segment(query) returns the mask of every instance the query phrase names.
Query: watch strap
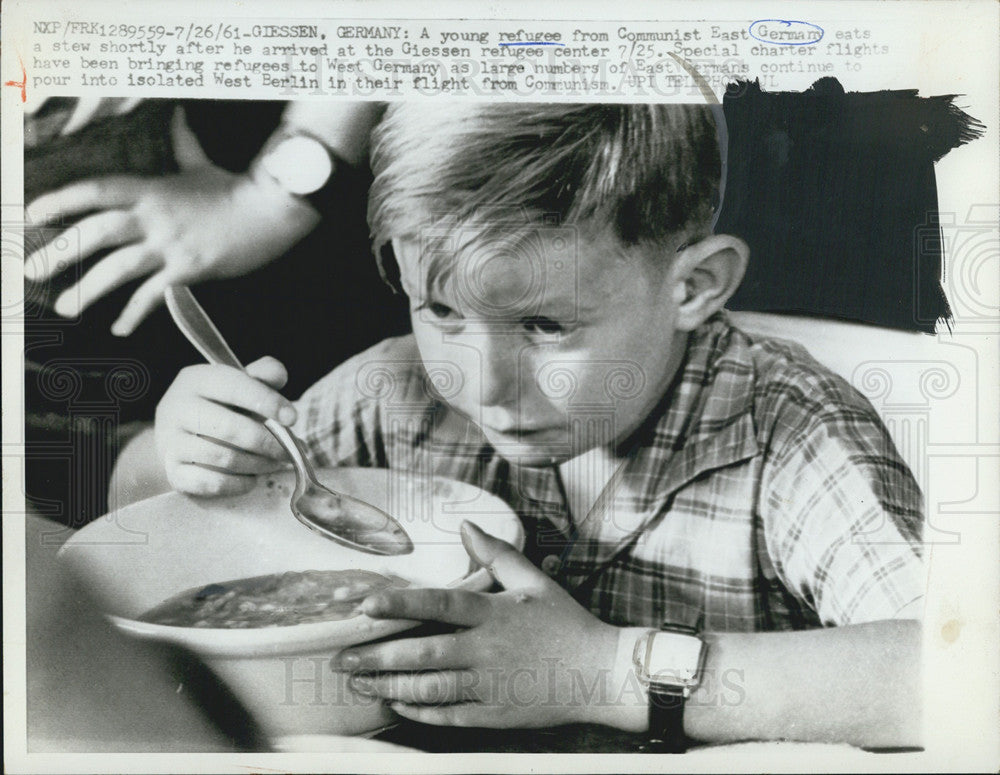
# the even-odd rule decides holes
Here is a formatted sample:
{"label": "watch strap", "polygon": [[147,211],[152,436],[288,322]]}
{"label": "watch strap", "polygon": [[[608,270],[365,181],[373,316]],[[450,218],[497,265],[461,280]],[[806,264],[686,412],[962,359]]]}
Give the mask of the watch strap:
{"label": "watch strap", "polygon": [[655,753],[684,753],[688,747],[688,739],[684,733],[683,718],[686,698],[682,690],[674,688],[664,688],[652,684],[649,688],[649,717],[648,750]]}

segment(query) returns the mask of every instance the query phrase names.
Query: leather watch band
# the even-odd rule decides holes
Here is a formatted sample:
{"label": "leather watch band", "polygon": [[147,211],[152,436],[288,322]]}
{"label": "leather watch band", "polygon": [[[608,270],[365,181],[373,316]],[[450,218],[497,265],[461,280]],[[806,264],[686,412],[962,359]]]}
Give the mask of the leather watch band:
{"label": "leather watch band", "polygon": [[685,701],[683,690],[673,687],[659,687],[654,684],[649,686],[649,747],[651,752],[662,753],[684,753],[688,746],[688,739],[684,733],[683,720]]}

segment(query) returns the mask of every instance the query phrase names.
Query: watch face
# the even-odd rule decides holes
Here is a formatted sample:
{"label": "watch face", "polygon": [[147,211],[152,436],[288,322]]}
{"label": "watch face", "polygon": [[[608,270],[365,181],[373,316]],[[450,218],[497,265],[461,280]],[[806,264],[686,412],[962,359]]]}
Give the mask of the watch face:
{"label": "watch face", "polygon": [[261,162],[268,173],[273,177],[289,192],[298,195],[307,195],[319,190],[327,181],[333,171],[333,164],[329,153],[318,140],[302,135],[297,135],[283,139],[267,152]]}
{"label": "watch face", "polygon": [[701,658],[704,642],[696,636],[669,632],[657,632],[649,638],[646,664],[650,680],[657,684],[687,685],[697,682],[701,663]]}

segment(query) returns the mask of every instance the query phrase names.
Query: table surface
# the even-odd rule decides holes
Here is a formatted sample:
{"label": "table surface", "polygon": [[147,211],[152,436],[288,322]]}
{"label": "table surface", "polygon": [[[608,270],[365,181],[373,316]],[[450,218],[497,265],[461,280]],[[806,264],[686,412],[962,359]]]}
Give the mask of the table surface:
{"label": "table surface", "polygon": [[[375,735],[372,739],[431,753],[537,753],[560,754],[585,753],[648,753],[645,737],[597,725],[577,724],[553,728],[516,730],[436,727],[406,720]],[[807,743],[792,741],[747,741],[736,743],[692,746],[687,755],[709,756],[716,755],[783,755],[815,757],[834,757],[847,763],[856,760],[872,762],[872,754],[888,754],[918,753],[919,749],[889,749],[878,751],[868,751],[845,744]]]}
{"label": "table surface", "polygon": [[446,728],[431,726],[410,721],[405,721],[376,735],[374,739],[433,753],[488,753],[499,752],[540,753],[617,752],[640,753],[645,741],[643,737],[601,726],[580,724],[540,729],[514,729]]}

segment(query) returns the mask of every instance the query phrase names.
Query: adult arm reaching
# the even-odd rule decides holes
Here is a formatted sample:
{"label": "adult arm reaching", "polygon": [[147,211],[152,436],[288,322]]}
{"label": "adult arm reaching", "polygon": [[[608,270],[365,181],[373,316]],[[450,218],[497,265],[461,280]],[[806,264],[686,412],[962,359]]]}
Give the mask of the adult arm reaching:
{"label": "adult arm reaching", "polygon": [[[308,201],[285,190],[277,181],[265,174],[234,173],[213,164],[186,123],[183,108],[175,110],[171,131],[178,172],[162,177],[119,175],[78,181],[38,197],[27,206],[26,221],[36,227],[82,216],[73,226],[79,248],[72,260],[82,262],[102,249],[111,251],[86,272],[79,282],[63,292],[55,301],[55,311],[62,316],[75,316],[106,294],[129,282],[145,277],[110,329],[118,336],[128,336],[161,301],[164,288],[171,284],[237,277],[257,269],[283,254],[316,227],[321,216]],[[380,116],[381,106],[376,103],[318,104],[289,104],[278,131],[304,131],[323,141],[335,154],[351,163],[363,162],[370,128]],[[44,262],[50,245],[63,237],[63,232],[26,258],[25,278],[36,281],[45,280],[65,268]]]}

